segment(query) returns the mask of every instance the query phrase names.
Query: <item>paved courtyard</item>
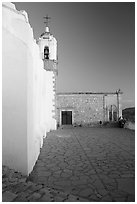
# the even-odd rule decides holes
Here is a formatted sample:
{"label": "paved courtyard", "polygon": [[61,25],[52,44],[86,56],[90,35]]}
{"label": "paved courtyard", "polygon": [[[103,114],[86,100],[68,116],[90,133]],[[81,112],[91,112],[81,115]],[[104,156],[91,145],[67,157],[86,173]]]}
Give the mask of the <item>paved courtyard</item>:
{"label": "paved courtyard", "polygon": [[135,201],[135,154],[134,155],[135,147],[135,132],[131,130],[116,128],[85,128],[77,127],[73,128],[70,127],[61,129],[50,132],[44,140],[44,144],[37,162],[29,178],[30,181],[39,184],[43,184],[51,188],[91,201],[101,201],[99,202],[112,201]]}

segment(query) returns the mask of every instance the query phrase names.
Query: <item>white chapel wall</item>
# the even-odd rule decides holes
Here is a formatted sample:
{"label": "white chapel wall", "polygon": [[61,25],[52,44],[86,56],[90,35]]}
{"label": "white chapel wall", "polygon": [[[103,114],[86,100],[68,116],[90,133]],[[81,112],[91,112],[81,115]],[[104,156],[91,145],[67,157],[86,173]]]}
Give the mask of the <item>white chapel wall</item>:
{"label": "white chapel wall", "polygon": [[46,74],[46,81],[45,79],[46,85],[46,93],[45,91],[46,97],[46,102],[45,104],[46,114],[47,112],[46,117],[46,125],[47,131],[54,130],[56,129],[57,125],[56,126],[56,121],[54,117],[55,113],[55,97],[54,86],[53,88],[54,84],[54,73],[51,71],[47,71]]}
{"label": "white chapel wall", "polygon": [[[39,48],[40,52],[40,57],[43,61],[43,65],[44,71],[43,75],[44,81],[44,93],[43,91],[44,96],[46,99],[44,106],[44,108],[46,115],[46,129],[48,133],[50,130],[54,130],[57,128],[55,116],[55,98],[56,82],[55,84],[56,78],[56,74],[54,68],[56,67],[56,63],[54,63],[54,59],[56,62],[57,58],[57,42],[53,35],[49,33],[45,34],[45,37],[40,37],[38,41]],[[44,50],[45,46],[48,46],[49,48],[49,60],[45,61],[44,58]]]}
{"label": "white chapel wall", "polygon": [[[49,42],[50,43],[46,44],[49,48],[50,52],[50,60],[55,60],[56,59],[57,61],[57,42],[55,38],[51,35],[49,37]],[[41,39],[39,44],[41,56],[42,59],[44,59],[44,51],[45,43],[45,39]]]}
{"label": "white chapel wall", "polygon": [[29,174],[33,167],[39,154],[43,141],[43,137],[46,133],[46,105],[45,107],[46,99],[46,94],[44,93],[45,83],[45,72],[42,61],[39,55],[39,48],[35,41],[33,37],[33,32],[28,21],[26,13],[21,11],[16,11],[14,4],[4,2],[2,9],[3,21],[2,25],[3,35],[3,56],[2,54],[3,60],[3,78],[2,82],[3,94],[2,100],[3,106],[2,105],[3,114],[2,135],[3,133],[2,144],[3,149],[2,154],[3,158],[2,159],[3,164],[20,171],[25,174]]}

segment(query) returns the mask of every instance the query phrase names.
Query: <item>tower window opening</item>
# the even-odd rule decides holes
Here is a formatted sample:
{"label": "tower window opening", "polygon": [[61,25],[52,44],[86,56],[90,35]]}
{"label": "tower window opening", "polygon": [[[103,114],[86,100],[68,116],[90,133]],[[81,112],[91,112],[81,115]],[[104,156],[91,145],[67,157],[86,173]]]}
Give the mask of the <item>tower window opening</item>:
{"label": "tower window opening", "polygon": [[45,46],[44,51],[44,59],[49,59],[49,47],[47,46]]}

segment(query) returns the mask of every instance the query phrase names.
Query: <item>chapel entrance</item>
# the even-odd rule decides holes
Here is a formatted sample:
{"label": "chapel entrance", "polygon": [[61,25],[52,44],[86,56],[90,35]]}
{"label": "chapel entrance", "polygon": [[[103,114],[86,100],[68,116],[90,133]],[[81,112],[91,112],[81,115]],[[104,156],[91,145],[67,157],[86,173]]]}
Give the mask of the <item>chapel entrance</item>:
{"label": "chapel entrance", "polygon": [[62,122],[61,120],[62,124],[63,125],[72,125],[72,111],[61,111]]}

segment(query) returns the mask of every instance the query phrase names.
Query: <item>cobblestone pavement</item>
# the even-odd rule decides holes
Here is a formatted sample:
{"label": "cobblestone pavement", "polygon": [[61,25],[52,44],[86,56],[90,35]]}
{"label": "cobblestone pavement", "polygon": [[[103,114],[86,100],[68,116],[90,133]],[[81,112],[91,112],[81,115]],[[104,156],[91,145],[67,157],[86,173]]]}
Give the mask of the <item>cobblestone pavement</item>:
{"label": "cobblestone pavement", "polygon": [[130,130],[117,128],[80,128],[72,128],[58,129],[57,131],[53,131],[48,134],[44,141],[44,145],[42,149],[38,160],[29,178],[32,181],[38,184],[44,184],[50,187],[79,197],[91,201],[105,202],[110,201],[122,202],[127,201],[135,201],[135,158],[134,154],[135,146],[135,132]]}
{"label": "cobblestone pavement", "polygon": [[7,202],[9,201],[22,202],[44,202],[89,202],[93,201],[102,202],[109,202],[113,201],[120,202],[126,201],[128,202],[135,201],[135,195],[134,191],[135,187],[135,176],[134,172],[135,160],[134,153],[135,145],[134,141],[135,132],[130,130],[115,128],[66,128],[50,132],[44,140],[44,144],[39,157],[31,174],[28,178],[24,177],[20,173],[13,170],[9,170],[7,167],[3,167],[2,189],[3,193],[3,201]]}
{"label": "cobblestone pavement", "polygon": [[5,202],[88,202],[88,200],[86,199],[81,198],[77,196],[76,196],[53,189],[55,188],[50,188],[43,184],[38,184],[28,181],[27,182],[27,177],[23,176],[20,172],[16,172],[16,171],[5,166],[3,166],[2,171],[2,201]]}

